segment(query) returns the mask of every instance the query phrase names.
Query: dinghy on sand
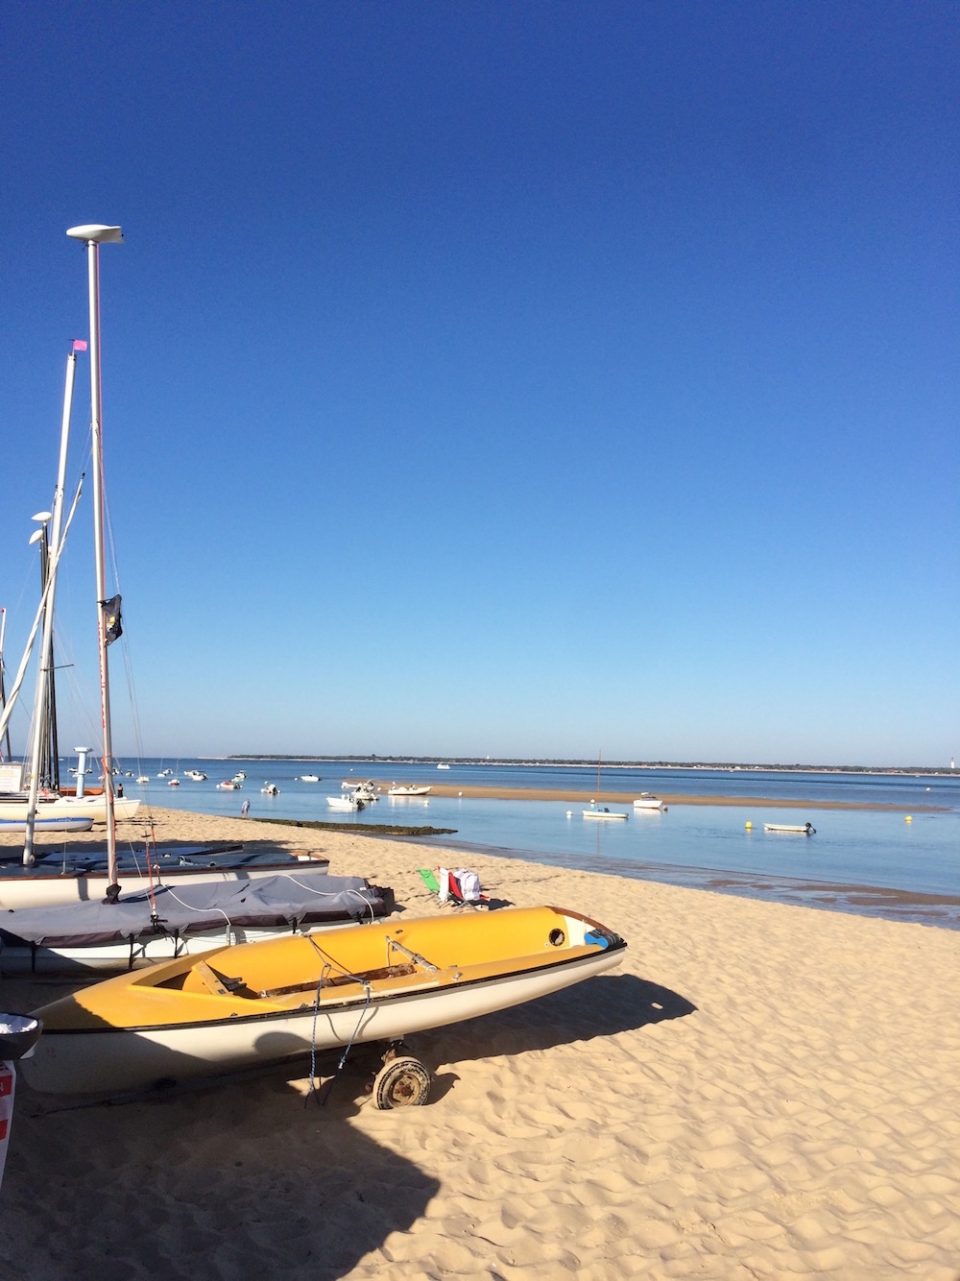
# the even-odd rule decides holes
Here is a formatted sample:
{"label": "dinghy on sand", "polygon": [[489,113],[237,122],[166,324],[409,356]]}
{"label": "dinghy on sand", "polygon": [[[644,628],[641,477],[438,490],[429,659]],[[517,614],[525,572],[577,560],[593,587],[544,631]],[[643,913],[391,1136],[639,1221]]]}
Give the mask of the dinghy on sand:
{"label": "dinghy on sand", "polygon": [[[34,1011],[45,1032],[23,1069],[28,1084],[37,1091],[68,1094],[115,1092],[250,1066],[306,1057],[313,1052],[364,1042],[395,1042],[404,1036],[520,1004],[618,966],[627,944],[613,932],[577,912],[544,906],[453,917],[436,916],[383,922],[218,949],[108,979]],[[423,1101],[430,1077],[415,1059],[404,1058],[401,1097],[380,1105]]]}

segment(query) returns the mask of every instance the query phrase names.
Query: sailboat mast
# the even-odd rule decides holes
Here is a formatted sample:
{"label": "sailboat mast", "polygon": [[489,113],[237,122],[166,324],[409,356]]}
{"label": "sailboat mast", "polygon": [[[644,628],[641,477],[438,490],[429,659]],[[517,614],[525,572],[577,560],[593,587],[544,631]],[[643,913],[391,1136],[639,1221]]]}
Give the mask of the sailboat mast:
{"label": "sailboat mast", "polygon": [[108,874],[107,899],[115,901],[118,895],[115,810],[114,799],[112,736],[110,706],[109,667],[107,655],[106,576],[104,536],[104,517],[100,319],[99,284],[99,244],[122,242],[122,228],[99,225],[87,225],[68,229],[67,236],[84,241],[87,246],[89,323],[94,530],[102,735],[102,762],[104,795],[106,811]]}
{"label": "sailboat mast", "polygon": [[[0,713],[6,707],[5,677],[4,644],[6,621],[6,607],[0,607]],[[10,761],[12,755],[9,728],[8,724],[0,737],[0,760]]]}
{"label": "sailboat mast", "polygon": [[[37,802],[42,771],[50,784],[58,781],[59,762],[56,755],[55,702],[53,690],[53,631],[56,578],[54,563],[50,555],[47,525],[45,520],[41,530],[42,572],[41,593],[46,592],[33,731],[31,777],[23,854],[24,864],[32,865]],[[52,545],[57,550],[61,545],[66,469],[76,363],[76,344],[67,357],[57,476],[51,520]],[[43,757],[49,758],[44,766]]]}

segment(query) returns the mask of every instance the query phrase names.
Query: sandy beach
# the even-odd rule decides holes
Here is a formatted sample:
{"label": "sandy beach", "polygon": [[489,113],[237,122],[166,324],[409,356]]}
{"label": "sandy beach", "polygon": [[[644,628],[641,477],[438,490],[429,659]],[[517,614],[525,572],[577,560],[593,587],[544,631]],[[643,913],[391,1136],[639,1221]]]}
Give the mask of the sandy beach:
{"label": "sandy beach", "polygon": [[[305,1065],[291,1065],[115,1105],[65,1109],[20,1085],[0,1205],[0,1276],[35,1281],[208,1281],[486,1278],[490,1281],[733,1278],[958,1281],[960,1262],[960,932],[770,903],[485,855],[449,854],[451,867],[470,861],[492,897],[521,905],[546,902],[583,910],[621,933],[630,944],[623,968],[538,1002],[417,1037],[412,1047],[435,1075],[426,1107],[377,1112],[364,1090],[377,1056],[358,1050],[318,1104]],[[401,841],[159,810],[156,833],[162,844],[237,838],[325,854],[334,874],[357,874],[392,887],[407,914],[446,912],[426,890],[416,870],[441,852]],[[62,985],[4,979],[2,1007],[21,1012],[63,993]]]}

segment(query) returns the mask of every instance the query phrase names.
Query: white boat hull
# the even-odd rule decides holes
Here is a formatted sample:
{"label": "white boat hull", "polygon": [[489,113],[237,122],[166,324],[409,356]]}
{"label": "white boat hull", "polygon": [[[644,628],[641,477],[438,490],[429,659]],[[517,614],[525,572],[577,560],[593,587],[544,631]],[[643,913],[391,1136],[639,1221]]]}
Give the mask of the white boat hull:
{"label": "white boat hull", "polygon": [[627,813],[600,809],[590,809],[581,811],[583,818],[588,820],[603,821],[609,821],[626,820],[628,817]]}
{"label": "white boat hull", "polygon": [[[93,825],[93,819],[89,817],[41,817],[37,816],[34,827],[35,833],[50,832],[83,832],[91,830]],[[0,832],[25,832],[27,827],[27,818],[0,818]]]}
{"label": "white boat hull", "polygon": [[[93,822],[106,822],[106,801],[103,794],[89,794],[81,797],[65,796],[50,800],[41,800],[38,805],[37,815],[46,818],[65,817],[89,818]],[[27,799],[0,799],[0,818],[26,819],[29,806]],[[114,802],[114,811],[116,819],[129,819],[135,816],[141,805],[139,798],[115,797]]]}
{"label": "white boat hull", "polygon": [[[39,906],[54,906],[104,898],[110,881],[106,872],[81,872],[66,869],[62,874],[46,870],[0,866],[0,910]],[[292,859],[219,867],[199,864],[194,867],[162,866],[151,879],[147,874],[119,869],[118,879],[125,892],[144,891],[159,883],[173,887],[212,881],[227,882],[238,880],[251,880],[308,867],[321,868],[328,866],[328,860],[300,860]]]}
{"label": "white boat hull", "polygon": [[421,990],[401,996],[354,997],[335,1007],[324,1004],[317,1015],[309,998],[297,1012],[220,1020],[199,1026],[64,1032],[44,1030],[42,1054],[24,1062],[24,1074],[31,1089],[52,1093],[95,1093],[141,1088],[147,1085],[297,1058],[353,1043],[397,1040],[420,1031],[441,1027],[530,1001],[614,968],[622,961],[623,949],[611,949],[554,966],[495,979],[441,987],[427,979]]}

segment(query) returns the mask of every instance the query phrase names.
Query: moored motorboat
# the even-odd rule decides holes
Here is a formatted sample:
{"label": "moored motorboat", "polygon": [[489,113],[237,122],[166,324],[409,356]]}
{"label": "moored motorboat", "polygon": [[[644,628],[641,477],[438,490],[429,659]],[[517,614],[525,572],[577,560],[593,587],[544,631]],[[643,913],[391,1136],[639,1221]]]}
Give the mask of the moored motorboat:
{"label": "moored motorboat", "polygon": [[647,792],[641,792],[639,797],[635,798],[633,802],[633,808],[636,810],[644,810],[661,811],[666,809],[665,805],[658,797],[651,793]]}
{"label": "moored motorboat", "polygon": [[241,945],[162,963],[93,985],[35,1011],[45,1031],[25,1069],[26,1080],[37,1091],[59,1093],[104,1093],[307,1056],[316,1051],[362,1042],[388,1041],[520,1004],[614,968],[621,962],[626,944],[618,935],[577,912],[546,906],[451,917],[439,916],[385,922]]}
{"label": "moored motorboat", "polygon": [[774,823],[764,823],[764,832],[781,833],[810,836],[816,833],[816,830],[809,821],[801,825],[780,824]]}
{"label": "moored motorboat", "polygon": [[626,812],[614,811],[606,807],[600,807],[595,805],[587,809],[582,810],[582,817],[586,819],[602,821],[610,821],[625,820],[629,817]]}
{"label": "moored motorboat", "polygon": [[365,801],[360,797],[354,793],[345,794],[338,796],[329,794],[326,798],[327,805],[332,809],[339,811],[361,811],[365,806]]}
{"label": "moored motorboat", "polygon": [[431,786],[410,784],[406,785],[395,785],[388,789],[387,794],[390,797],[420,797],[428,795],[432,791]]}

